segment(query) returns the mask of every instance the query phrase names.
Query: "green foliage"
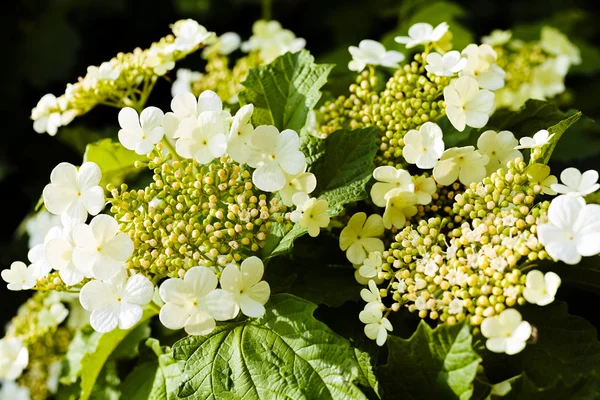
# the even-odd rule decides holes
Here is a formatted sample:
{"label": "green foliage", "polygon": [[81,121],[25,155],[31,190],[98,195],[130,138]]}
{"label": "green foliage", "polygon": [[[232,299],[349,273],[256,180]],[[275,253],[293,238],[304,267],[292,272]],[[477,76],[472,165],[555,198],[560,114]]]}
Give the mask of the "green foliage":
{"label": "green foliage", "polygon": [[107,184],[119,185],[125,181],[125,179],[137,174],[141,171],[133,166],[136,160],[142,161],[147,160],[145,156],[141,156],[132,151],[125,149],[121,144],[110,139],[104,139],[98,142],[88,144],[84,153],[83,162],[95,162],[100,168],[102,172],[102,178],[100,185],[105,188]]}
{"label": "green foliage", "polygon": [[266,66],[251,68],[246,79],[242,84],[246,89],[239,94],[240,105],[252,103],[255,107],[252,120],[255,125],[275,125],[279,130],[290,129],[299,132],[304,127],[309,113],[317,103],[321,95],[320,88],[325,84],[332,65],[314,64],[314,58],[308,51],[304,50],[293,54],[287,53],[279,57]]}
{"label": "green foliage", "polygon": [[576,122],[577,122],[582,115],[582,112],[578,112],[563,120],[556,124],[549,127],[548,130],[549,133],[554,135],[546,146],[543,147],[540,162],[544,164],[548,163],[553,152],[556,147],[558,142],[567,129]]}
{"label": "green foliage", "polygon": [[372,127],[354,130],[339,130],[328,136],[325,142],[325,152],[328,158],[321,158],[312,166],[311,170],[317,178],[317,187],[313,195],[317,195],[319,198],[328,200],[330,215],[335,216],[342,211],[345,204],[365,199],[369,196],[365,189],[367,183],[375,166],[373,161],[378,148],[376,142],[377,128]]}
{"label": "green foliage", "polygon": [[469,325],[440,325],[436,329],[432,329],[422,320],[413,336],[407,340],[392,336],[388,337],[389,358],[387,364],[380,368],[380,381],[383,391],[383,398],[395,398],[418,399],[427,394],[428,398],[453,399],[470,399],[473,392],[473,382],[481,359],[472,346],[472,338]]}
{"label": "green foliage", "polygon": [[272,297],[265,315],[259,319],[249,319],[243,322],[222,324],[210,335],[189,337],[174,344],[174,359],[186,361],[183,370],[184,377],[179,393],[179,398],[190,399],[255,398],[332,399],[366,399],[365,395],[359,390],[355,383],[366,378],[361,378],[362,372],[350,343],[330,330],[327,326],[312,317],[317,305],[290,295],[277,295]]}

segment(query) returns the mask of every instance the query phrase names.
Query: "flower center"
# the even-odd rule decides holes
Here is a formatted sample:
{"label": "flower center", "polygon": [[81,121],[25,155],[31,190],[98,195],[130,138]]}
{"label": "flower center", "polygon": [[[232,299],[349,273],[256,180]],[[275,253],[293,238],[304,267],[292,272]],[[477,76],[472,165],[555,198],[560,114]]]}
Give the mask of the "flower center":
{"label": "flower center", "polygon": [[207,145],[207,140],[202,140],[201,144],[203,145]]}

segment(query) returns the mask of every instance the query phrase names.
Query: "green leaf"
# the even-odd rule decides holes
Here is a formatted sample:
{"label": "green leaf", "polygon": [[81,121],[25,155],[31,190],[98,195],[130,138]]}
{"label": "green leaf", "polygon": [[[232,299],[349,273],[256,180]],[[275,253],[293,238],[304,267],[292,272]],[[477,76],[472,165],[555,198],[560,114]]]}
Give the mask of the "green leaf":
{"label": "green leaf", "polygon": [[66,385],[71,384],[76,382],[80,376],[82,366],[81,362],[85,354],[89,353],[93,353],[96,349],[99,340],[102,334],[95,331],[90,326],[77,331],[73,339],[69,345],[65,358],[66,362],[62,372],[60,382]]}
{"label": "green leaf", "polygon": [[124,399],[133,400],[145,400],[150,398],[150,394],[155,384],[161,384],[160,380],[161,376],[157,374],[158,370],[158,360],[145,362],[136,365],[126,378],[121,385],[121,392]]}
{"label": "green leaf", "polygon": [[578,112],[573,115],[548,128],[548,132],[555,135],[550,139],[550,143],[542,148],[542,154],[539,160],[542,164],[548,164],[551,156],[558,142],[567,129],[571,126],[578,121],[582,114],[581,112]]}
{"label": "green leaf", "polygon": [[381,398],[379,394],[379,383],[375,374],[371,363],[371,359],[370,354],[366,352],[355,348],[354,351],[357,361],[362,372],[362,379],[358,382],[363,386],[371,388],[378,398]]}
{"label": "green leaf", "polygon": [[524,319],[536,327],[535,343],[527,345],[521,356],[524,378],[520,387],[519,398],[530,399],[557,399],[572,398],[570,392],[578,392],[578,398],[597,398],[600,366],[600,345],[595,327],[580,317],[568,315],[566,303],[556,302],[543,307],[528,305],[520,310]]}
{"label": "green leaf", "polygon": [[453,399],[469,399],[473,392],[473,382],[481,359],[472,347],[472,338],[468,324],[450,326],[445,324],[432,329],[422,320],[415,333],[407,340],[392,336],[388,337],[389,358],[387,364],[380,368],[379,376],[384,398],[421,399],[426,393],[428,398]]}
{"label": "green leaf", "polygon": [[376,142],[377,134],[377,128],[371,127],[354,130],[339,130],[328,136],[325,142],[325,156],[319,159],[311,168],[317,179],[317,187],[314,192],[319,198],[329,200],[329,214],[335,216],[342,211],[345,204],[369,198],[365,188],[375,167],[373,161],[378,149]]}
{"label": "green leaf", "polygon": [[123,340],[133,331],[140,325],[153,316],[156,315],[156,311],[152,309],[146,309],[140,321],[132,328],[128,330],[115,329],[114,331],[108,333],[102,334],[98,340],[94,350],[84,354],[81,360],[81,370],[86,372],[81,375],[81,393],[80,400],[87,400],[90,396],[97,380],[107,360]]}
{"label": "green leaf", "polygon": [[84,155],[87,145],[96,142],[109,138],[118,141],[117,135],[118,129],[114,127],[99,129],[94,129],[81,125],[70,125],[61,128],[59,132],[55,137],[61,142],[67,144],[79,153]]}
{"label": "green leaf", "polygon": [[286,53],[267,65],[251,68],[246,79],[242,84],[246,88],[239,95],[241,105],[253,103],[254,107],[252,120],[255,125],[275,125],[279,130],[290,129],[299,132],[305,125],[308,114],[317,103],[321,95],[320,88],[325,84],[332,65],[315,64],[313,56],[305,50],[295,53]]}
{"label": "green leaf", "polygon": [[133,329],[118,346],[114,351],[112,355],[113,358],[124,359],[132,359],[139,356],[139,345],[147,339],[149,338],[151,332],[150,321],[146,320]]}
{"label": "green leaf", "polygon": [[110,139],[104,139],[99,142],[88,144],[84,153],[83,162],[95,162],[100,168],[102,172],[102,179],[100,185],[103,187],[110,183],[116,186],[124,182],[125,179],[137,174],[142,170],[134,168],[135,161],[147,161],[146,156],[141,156],[132,151],[125,149],[121,144]]}
{"label": "green leaf", "polygon": [[285,232],[285,224],[281,223],[275,223],[271,233],[267,238],[267,244],[262,252],[264,260],[288,253],[291,251],[294,245],[294,241],[299,237],[304,235],[308,232],[306,228],[301,228],[299,224],[295,224],[289,232]]}
{"label": "green leaf", "polygon": [[316,305],[291,295],[277,295],[272,297],[265,315],[258,319],[249,319],[243,322],[221,324],[210,335],[189,337],[181,340],[174,345],[174,359],[185,361],[183,372],[184,376],[178,398],[191,399],[277,398],[304,399],[367,399],[354,383],[360,379],[362,373],[349,342],[331,331],[326,325],[314,319],[313,315]]}

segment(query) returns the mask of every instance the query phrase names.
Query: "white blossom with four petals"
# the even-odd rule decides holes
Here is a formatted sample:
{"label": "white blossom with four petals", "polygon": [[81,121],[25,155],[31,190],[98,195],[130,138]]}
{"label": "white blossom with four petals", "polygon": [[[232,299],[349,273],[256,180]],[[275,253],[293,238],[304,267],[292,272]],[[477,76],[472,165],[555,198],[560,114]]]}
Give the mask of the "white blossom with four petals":
{"label": "white blossom with four petals", "polygon": [[258,318],[264,315],[265,311],[264,305],[268,300],[270,296],[270,287],[268,283],[262,280],[264,272],[264,264],[258,257],[253,256],[243,260],[239,268],[236,264],[228,264],[223,271],[220,278],[221,288],[226,291],[232,294],[236,305],[234,316],[238,314],[239,310],[246,316],[254,318]]}
{"label": "white blossom with four petals", "polygon": [[403,191],[412,192],[414,191],[414,184],[411,176],[405,169],[397,169],[391,166],[379,166],[373,172],[373,176],[377,181],[372,187],[370,193],[371,198],[374,204],[380,207],[385,207],[387,203],[386,194],[392,190],[399,189]]}
{"label": "white blossom with four petals", "polygon": [[301,228],[306,229],[311,237],[315,237],[319,235],[321,228],[326,228],[329,224],[330,218],[326,213],[328,208],[328,204],[327,200],[314,198],[310,198],[305,192],[298,192],[292,196],[294,205],[296,205],[296,210],[293,211],[290,216],[290,220],[295,223],[298,223]]}
{"label": "white blossom with four petals", "polygon": [[454,127],[461,132],[468,126],[475,128],[481,128],[486,125],[494,108],[495,95],[491,91],[484,89],[480,90],[477,81],[473,78],[469,76],[462,76],[445,88],[444,89],[444,100],[446,103],[446,113],[448,118]]}
{"label": "white blossom with four petals", "polygon": [[594,192],[600,188],[600,184],[598,184],[599,175],[597,171],[593,170],[588,170],[582,173],[576,168],[571,167],[562,171],[560,178],[563,184],[556,183],[551,185],[551,189],[558,193],[576,197],[585,196]]}
{"label": "white blossom with four petals", "polygon": [[192,19],[187,19],[183,20],[180,20],[172,25],[172,30],[176,40],[165,48],[166,52],[180,51],[185,52],[191,51],[214,35],[214,33],[207,31],[207,29],[196,21]]}
{"label": "white blossom with four petals", "polygon": [[434,167],[444,151],[443,134],[441,128],[436,124],[431,122],[427,122],[419,127],[419,130],[409,130],[404,137],[404,146],[402,155],[409,164],[414,164],[421,169],[429,169]]}
{"label": "white blossom with four petals", "polygon": [[73,227],[64,227],[60,236],[54,238],[47,243],[44,250],[46,258],[50,266],[57,271],[61,279],[66,285],[71,286],[78,284],[85,278],[90,278],[93,276],[88,264],[80,264],[80,268],[73,263],[73,251],[75,248],[75,244],[73,240]]}
{"label": "white blossom with four petals", "polygon": [[164,130],[161,124],[164,113],[158,107],[149,107],[144,109],[139,116],[137,111],[129,106],[121,109],[118,116],[119,124],[121,128],[118,133],[119,140],[124,147],[135,152],[139,155],[144,155],[150,153],[153,149],[155,144],[161,141],[164,135]]}
{"label": "white blossom with four petals", "polygon": [[128,277],[124,267],[111,280],[92,280],[84,285],[80,293],[80,301],[83,308],[91,312],[90,321],[92,328],[98,332],[104,333],[112,331],[117,327],[124,330],[130,329],[142,318],[144,306],[150,303],[154,292],[154,285],[147,277],[137,274]]}
{"label": "white blossom with four petals", "polygon": [[387,51],[383,45],[376,41],[367,39],[361,41],[358,47],[354,46],[350,46],[348,49],[353,59],[349,62],[348,67],[351,71],[361,72],[367,65],[378,65],[393,68],[399,68],[399,63],[403,61],[405,57],[402,53],[393,50]]}
{"label": "white blossom with four petals", "polygon": [[170,105],[172,112],[167,112],[162,119],[162,125],[168,139],[173,140],[181,136],[177,131],[181,122],[187,118],[197,119],[202,113],[208,111],[219,112],[223,112],[225,118],[229,117],[229,113],[223,111],[223,107],[221,99],[215,92],[208,90],[202,92],[197,99],[192,93],[190,91],[178,94],[173,98]]}
{"label": "white blossom with four petals", "polygon": [[522,158],[522,153],[514,148],[519,143],[512,133],[512,132],[506,130],[498,132],[491,130],[487,130],[480,135],[477,142],[478,151],[489,158],[489,161],[486,168],[488,176],[502,167],[506,167],[508,162],[520,157]]}
{"label": "white blossom with four petals", "polygon": [[286,206],[290,207],[294,205],[293,196],[297,193],[302,192],[308,194],[312,193],[316,189],[317,181],[315,175],[309,172],[302,172],[295,175],[286,175],[287,182],[285,186],[278,192],[281,197],[282,201]]}
{"label": "white blossom with four petals", "polygon": [[566,195],[562,195],[553,199],[548,210],[548,223],[538,224],[538,239],[545,247],[546,252],[553,258],[572,265],[580,262],[582,256],[592,256],[600,253],[600,204],[587,204],[580,198]]}
{"label": "white blossom with four petals", "polygon": [[540,270],[532,270],[527,274],[526,281],[526,285],[523,291],[523,296],[528,302],[542,306],[548,305],[554,301],[555,295],[561,282],[560,276],[553,272],[548,272],[544,275]]}
{"label": "white blossom with four petals", "polygon": [[541,130],[535,133],[533,137],[522,137],[519,141],[519,145],[514,148],[516,149],[531,149],[535,148],[542,147],[548,144],[555,134],[551,134],[546,130]]}
{"label": "white blossom with four petals", "polygon": [[461,71],[466,67],[468,62],[467,59],[462,57],[457,50],[447,52],[443,55],[435,52],[430,53],[427,57],[425,67],[426,71],[438,76],[453,76]]}
{"label": "white blossom with four petals", "polygon": [[36,278],[34,275],[32,270],[24,263],[20,261],[16,261],[11,264],[10,269],[5,269],[1,271],[1,276],[4,281],[8,283],[7,288],[13,291],[27,290],[30,289],[36,285]]}
{"label": "white blossom with four petals", "polygon": [[21,340],[21,339],[14,337],[5,337],[0,340],[0,379],[15,380],[19,377],[27,366],[29,361],[29,353],[27,348]]}
{"label": "white blossom with four petals", "polygon": [[449,28],[447,22],[442,22],[433,29],[433,26],[427,23],[417,23],[411,26],[408,31],[408,36],[397,36],[394,40],[398,43],[405,44],[407,48],[411,48],[421,44],[436,42],[440,40],[445,35]]}
{"label": "white blossom with four petals", "polygon": [[227,138],[226,134],[229,130],[226,113],[218,111],[205,111],[200,114],[198,118],[185,118],[179,125],[177,132],[178,138],[176,144],[176,152],[183,158],[196,160],[199,164],[207,164],[216,158],[223,156],[226,152],[227,148]]}
{"label": "white blossom with four petals", "polygon": [[387,318],[383,317],[383,313],[378,304],[367,304],[364,310],[359,313],[359,317],[360,321],[366,324],[364,328],[365,335],[370,339],[375,340],[378,346],[383,346],[387,339],[388,332],[393,331],[393,326]]}
{"label": "white blossom with four petals", "polygon": [[216,326],[215,320],[224,321],[235,317],[239,309],[232,294],[222,289],[216,289],[218,280],[214,272],[207,267],[199,266],[188,269],[183,278],[171,278],[162,283],[159,289],[159,294],[164,303],[159,314],[159,318],[163,325],[170,329],[179,329],[184,328],[189,335],[205,335],[213,331]]}
{"label": "white blossom with four petals", "polygon": [[504,87],[506,72],[496,64],[497,54],[495,50],[490,45],[486,44],[479,45],[473,44],[469,44],[461,53],[468,61],[466,67],[461,71],[460,76],[470,76],[476,79],[479,87],[489,90],[497,90]]}
{"label": "white blossom with four petals", "polygon": [[251,150],[249,146],[249,142],[253,132],[254,132],[254,128],[250,121],[255,107],[251,104],[247,104],[240,108],[233,118],[229,132],[227,147],[227,152],[233,160],[239,163],[245,163]]}
{"label": "white blossom with four petals", "polygon": [[496,316],[486,318],[481,325],[481,333],[487,338],[486,347],[491,351],[497,353],[505,353],[509,355],[517,354],[524,349],[532,331],[531,325],[527,322],[522,320],[521,314],[515,308],[508,308]]}
{"label": "white blossom with four petals", "polygon": [[97,215],[104,207],[105,203],[104,190],[99,185],[102,176],[101,171],[98,165],[92,162],[86,162],[78,169],[73,165],[66,162],[62,162],[55,167],[52,172],[50,177],[51,183],[46,186],[43,191],[43,197],[46,208],[49,212],[57,215],[61,215],[63,223],[67,225],[69,218],[83,223],[87,218],[89,212],[90,215]]}
{"label": "white blossom with four petals", "polygon": [[445,151],[440,160],[436,165],[433,171],[433,175],[436,181],[440,184],[446,186],[450,185],[459,179],[461,183],[467,186],[474,182],[481,181],[486,175],[486,166],[489,161],[488,156],[480,153],[472,146],[450,148]]}
{"label": "white blossom with four petals", "polygon": [[301,173],[306,167],[306,160],[305,156],[300,149],[300,139],[298,135],[294,130],[286,129],[280,133],[276,127],[271,125],[260,125],[254,131],[250,139],[250,146],[253,150],[250,154],[247,160],[247,164],[256,169],[253,173],[252,180],[258,189],[268,192],[275,192],[282,189],[286,185],[287,181],[286,175],[293,175]]}
{"label": "white blossom with four petals", "polygon": [[384,232],[383,217],[377,214],[371,214],[368,218],[365,212],[360,212],[353,215],[348,222],[347,226],[341,231],[339,242],[342,251],[346,251],[346,255],[349,261],[353,264],[362,264],[367,257],[369,253],[377,251],[384,252],[384,242],[379,238]]}
{"label": "white blossom with four petals", "polygon": [[435,194],[437,190],[437,186],[435,181],[433,178],[421,175],[421,176],[413,176],[414,192],[417,197],[418,204],[422,205],[426,205],[431,203],[433,194]]}
{"label": "white blossom with four petals", "polygon": [[391,229],[393,226],[399,229],[403,229],[406,223],[406,219],[416,215],[417,211],[416,205],[418,201],[417,195],[410,191],[405,191],[401,189],[393,189],[386,193],[385,198],[386,202],[385,209],[383,216],[383,224],[386,229]]}
{"label": "white blossom with four petals", "polygon": [[108,280],[116,276],[119,272],[124,264],[133,253],[134,247],[132,239],[125,232],[120,232],[118,222],[112,217],[106,214],[102,214],[95,217],[89,224],[79,224],[73,229],[72,238],[75,245],[72,254],[72,263],[81,271],[90,272],[93,277],[97,279]]}

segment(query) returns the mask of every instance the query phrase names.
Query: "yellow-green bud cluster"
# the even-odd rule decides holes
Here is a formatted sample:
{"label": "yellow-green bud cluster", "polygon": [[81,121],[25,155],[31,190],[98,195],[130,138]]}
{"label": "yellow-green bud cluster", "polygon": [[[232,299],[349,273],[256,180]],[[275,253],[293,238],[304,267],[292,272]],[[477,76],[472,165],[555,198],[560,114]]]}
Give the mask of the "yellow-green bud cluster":
{"label": "yellow-green bud cluster", "polygon": [[411,129],[416,129],[425,122],[437,120],[444,116],[443,89],[449,84],[450,78],[437,76],[425,71],[427,52],[416,54],[413,61],[396,70],[394,74],[386,83],[383,91],[377,93],[378,79],[373,68],[363,71],[357,78],[356,84],[351,85],[349,97],[341,96],[333,102],[325,103],[319,111],[318,119],[321,133],[327,135],[341,128],[353,129],[368,126],[376,126],[381,130],[378,141],[379,151],[375,159],[376,165],[390,165],[400,168],[403,162],[402,153],[404,135]]}
{"label": "yellow-green bud cluster", "polygon": [[197,265],[213,266],[241,260],[258,253],[265,244],[272,222],[285,222],[285,206],[276,198],[270,199],[253,185],[250,172],[226,157],[214,160],[210,165],[200,165],[193,160],[171,161],[167,158],[157,157],[148,163],[148,167],[154,171],[153,182],[144,189],[127,191],[127,185],[122,185],[120,190],[110,188],[113,197],[111,211],[119,222],[121,231],[128,233],[134,242],[134,254],[127,263],[127,267],[143,274],[156,282],[162,278],[183,276],[186,270]]}
{"label": "yellow-green bud cluster", "polygon": [[11,321],[7,328],[7,336],[12,336],[20,338],[28,349],[29,359],[27,367],[23,374],[18,378],[18,384],[30,388],[30,399],[35,400],[43,400],[50,397],[47,383],[50,365],[55,362],[61,361],[66,353],[73,336],[73,331],[64,324],[57,326],[48,325],[44,326],[39,323],[39,315],[42,310],[48,311],[50,304],[58,300],[51,299],[51,296],[57,296],[57,293],[37,292],[20,307],[17,314]]}
{"label": "yellow-green bud cluster", "polygon": [[[437,184],[436,191],[432,196],[432,202],[426,205],[417,205],[417,211],[418,209],[417,218],[423,218],[431,215],[446,216],[451,215],[455,199],[456,196],[464,192],[466,187],[458,181],[449,186],[444,186],[440,184]],[[446,226],[451,228],[455,225],[451,219]],[[422,174],[426,176],[428,174]]]}
{"label": "yellow-green bud cluster", "polygon": [[230,69],[228,65],[229,61],[228,57],[220,55],[216,53],[210,55],[207,64],[205,68],[206,72],[201,75],[198,79],[191,82],[192,91],[195,96],[199,96],[204,90],[211,90],[217,93],[221,99],[227,100],[231,102],[237,102],[236,98],[243,88],[241,82],[245,80],[250,68],[260,65],[260,61],[256,53],[253,52],[248,55],[237,59],[235,65]]}
{"label": "yellow-green bud cluster", "polygon": [[452,324],[466,320],[473,325],[479,325],[485,318],[493,316],[506,308],[524,304],[523,292],[526,276],[524,272],[540,259],[550,259],[536,235],[538,223],[545,221],[549,205],[547,201],[535,204],[535,196],[541,192],[540,184],[531,181],[526,171],[527,165],[521,158],[507,164],[507,171],[500,169],[481,182],[472,184],[464,192],[455,195],[452,209],[442,218],[438,217],[419,221],[418,225],[406,227],[396,235],[390,249],[383,254],[384,263],[379,278],[389,281],[387,289],[382,289],[382,296],[389,296],[393,302],[389,309],[396,311],[404,304],[412,312],[418,312],[421,318],[428,317]]}

